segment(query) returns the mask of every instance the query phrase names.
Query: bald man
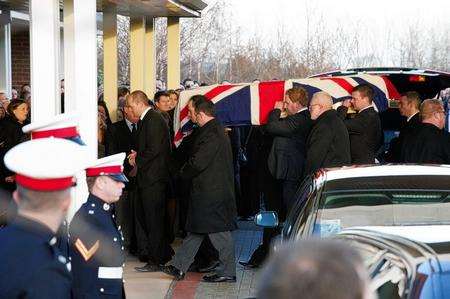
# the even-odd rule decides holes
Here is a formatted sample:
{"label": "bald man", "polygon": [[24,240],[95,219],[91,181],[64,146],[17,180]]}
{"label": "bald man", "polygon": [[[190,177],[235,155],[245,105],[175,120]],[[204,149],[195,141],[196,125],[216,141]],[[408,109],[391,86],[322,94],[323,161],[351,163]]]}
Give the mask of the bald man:
{"label": "bald man", "polygon": [[331,96],[324,92],[318,92],[313,95],[309,107],[311,118],[315,123],[309,135],[307,142],[307,152],[305,173],[309,174],[321,168],[336,167],[351,164],[350,149],[350,143],[347,129],[343,121],[332,107],[333,102]]}
{"label": "bald man", "polygon": [[421,124],[417,126],[408,134],[404,140],[401,153],[401,160],[407,163],[420,163],[443,164],[450,164],[450,134],[443,129],[445,124],[445,113],[442,102],[436,99],[428,99],[423,102],[420,107],[420,112],[422,120]]}

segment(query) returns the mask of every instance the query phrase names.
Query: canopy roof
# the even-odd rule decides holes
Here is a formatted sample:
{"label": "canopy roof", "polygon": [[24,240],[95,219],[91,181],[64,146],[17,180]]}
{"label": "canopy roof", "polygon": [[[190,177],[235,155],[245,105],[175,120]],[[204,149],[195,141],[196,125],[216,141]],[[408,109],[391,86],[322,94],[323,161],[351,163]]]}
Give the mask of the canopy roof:
{"label": "canopy roof", "polygon": [[[116,5],[117,13],[122,15],[133,16],[165,17],[200,17],[201,11],[208,5],[200,0],[96,0],[97,4],[97,11],[101,12],[106,7],[110,5]],[[29,9],[29,0],[2,0],[1,4],[7,4],[11,10],[20,11],[18,12],[28,13]],[[60,5],[62,10],[64,1],[60,0]]]}

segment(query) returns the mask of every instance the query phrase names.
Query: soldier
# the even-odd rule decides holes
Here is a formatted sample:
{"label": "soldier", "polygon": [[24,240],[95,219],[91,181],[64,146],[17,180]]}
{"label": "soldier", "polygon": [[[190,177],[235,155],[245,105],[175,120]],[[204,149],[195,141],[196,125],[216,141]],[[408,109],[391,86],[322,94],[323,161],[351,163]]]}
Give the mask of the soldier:
{"label": "soldier", "polygon": [[13,192],[13,197],[18,207],[18,213],[8,226],[0,231],[0,298],[71,298],[71,285],[70,264],[57,248],[55,235],[69,208],[71,199],[70,190],[75,181],[75,174],[86,166],[83,153],[79,146],[66,140],[54,138],[26,141],[11,149],[5,156],[4,160],[7,167],[14,172],[17,185],[17,190]]}
{"label": "soldier", "polygon": [[[85,144],[81,138],[78,131],[78,117],[74,114],[61,114],[43,121],[39,121],[31,123],[23,127],[22,129],[25,134],[29,133],[32,140],[33,139],[49,138],[51,137],[67,139],[76,143],[77,144],[84,146]],[[57,246],[65,257],[69,257],[68,252],[68,226],[67,219],[64,219],[57,233]],[[78,175],[78,186],[83,185],[85,178],[82,176]]]}
{"label": "soldier", "polygon": [[124,182],[129,182],[123,173],[123,162],[125,158],[125,152],[97,160],[93,165],[86,169],[87,183],[90,194],[87,200],[76,213],[69,227],[69,249],[74,274],[73,289],[74,298],[124,298],[124,290],[122,278],[125,256],[122,242],[123,238],[120,228],[116,226],[114,210],[114,203],[118,201],[124,187]]}

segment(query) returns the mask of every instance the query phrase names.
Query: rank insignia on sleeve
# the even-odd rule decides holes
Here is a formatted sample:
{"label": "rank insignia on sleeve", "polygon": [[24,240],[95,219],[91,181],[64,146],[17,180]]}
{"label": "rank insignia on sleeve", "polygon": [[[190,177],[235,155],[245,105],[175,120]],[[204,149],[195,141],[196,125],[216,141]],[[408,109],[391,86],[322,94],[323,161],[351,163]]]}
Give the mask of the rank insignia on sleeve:
{"label": "rank insignia on sleeve", "polygon": [[86,247],[80,239],[77,239],[75,243],[74,243],[76,248],[85,260],[86,261],[88,261],[95,253],[98,250],[99,246],[99,241],[97,240],[93,246],[89,249],[86,248]]}

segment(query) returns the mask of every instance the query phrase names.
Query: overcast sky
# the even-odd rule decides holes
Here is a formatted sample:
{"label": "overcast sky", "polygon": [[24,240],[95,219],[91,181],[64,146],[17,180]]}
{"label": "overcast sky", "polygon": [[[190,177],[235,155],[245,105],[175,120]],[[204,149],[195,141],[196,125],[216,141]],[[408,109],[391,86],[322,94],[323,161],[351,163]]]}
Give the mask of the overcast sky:
{"label": "overcast sky", "polygon": [[344,0],[340,1],[332,0],[228,0],[232,8],[233,13],[237,22],[246,33],[253,34],[263,31],[274,34],[278,25],[282,24],[287,25],[294,32],[301,30],[304,23],[307,9],[319,16],[323,16],[331,26],[336,26],[338,22],[361,22],[370,28],[378,30],[388,25],[396,27],[404,23],[430,26],[431,25],[441,28],[445,26],[450,27],[450,0],[379,0],[375,1],[363,0]]}
{"label": "overcast sky", "polygon": [[[240,28],[242,37],[246,40],[250,37],[256,35],[269,43],[276,40],[277,31],[282,30],[298,44],[304,41],[307,11],[313,19],[310,23],[323,22],[328,31],[332,31],[339,27],[346,32],[358,31],[360,37],[361,51],[367,54],[378,50],[378,55],[389,64],[389,48],[392,42],[388,37],[395,39],[404,35],[409,27],[422,28],[424,32],[432,28],[435,34],[439,36],[450,33],[450,0],[340,0],[225,0],[230,6],[233,23]],[[211,4],[217,0],[206,0]]]}

